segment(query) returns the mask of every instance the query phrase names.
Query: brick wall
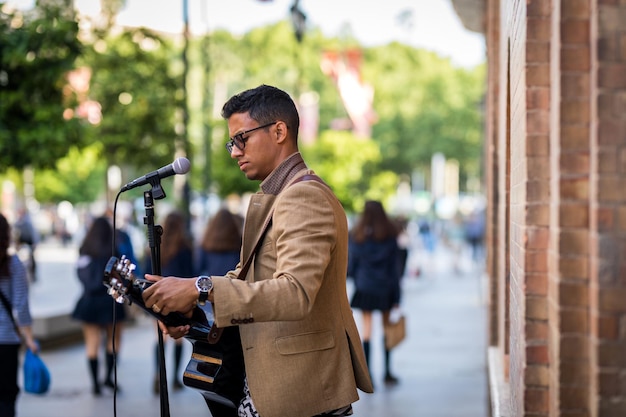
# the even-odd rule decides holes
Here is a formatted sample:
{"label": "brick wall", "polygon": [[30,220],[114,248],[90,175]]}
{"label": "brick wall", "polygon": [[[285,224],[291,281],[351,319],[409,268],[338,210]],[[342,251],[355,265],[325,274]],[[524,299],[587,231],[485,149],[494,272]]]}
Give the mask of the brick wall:
{"label": "brick wall", "polygon": [[486,147],[488,203],[488,272],[490,279],[490,357],[496,352],[500,369],[490,369],[490,373],[506,383],[507,396],[493,392],[492,400],[507,398],[507,407],[492,407],[507,416],[626,417],[626,0],[487,0],[487,23],[488,77]]}
{"label": "brick wall", "polygon": [[593,284],[591,288],[593,313],[592,318],[592,327],[594,339],[594,374],[597,380],[597,415],[605,417],[626,416],[626,174],[626,0],[600,0],[597,6],[597,29],[592,32],[594,54],[597,58],[593,82],[596,98],[597,129],[593,130],[591,136],[592,165],[595,175],[590,186],[593,197],[590,214],[592,224],[591,233],[592,250],[591,275]]}

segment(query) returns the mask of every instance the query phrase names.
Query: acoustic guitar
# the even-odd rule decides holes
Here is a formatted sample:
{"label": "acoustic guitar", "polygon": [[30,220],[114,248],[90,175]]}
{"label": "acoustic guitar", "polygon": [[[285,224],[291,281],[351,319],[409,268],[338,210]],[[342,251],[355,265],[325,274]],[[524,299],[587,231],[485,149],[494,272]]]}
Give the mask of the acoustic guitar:
{"label": "acoustic guitar", "polygon": [[189,325],[191,330],[184,337],[192,343],[193,353],[183,375],[183,384],[200,391],[206,401],[213,401],[236,409],[243,396],[244,366],[239,330],[236,326],[219,329],[215,328],[211,303],[206,303],[205,308],[196,307],[191,318],[175,312],[164,315],[156,313],[151,309],[146,307],[142,295],[143,291],[150,286],[152,282],[135,276],[133,272],[137,267],[124,256],[120,258],[111,257],[106,266],[104,273],[104,285],[108,287],[108,293],[119,303],[134,304],[169,327]]}

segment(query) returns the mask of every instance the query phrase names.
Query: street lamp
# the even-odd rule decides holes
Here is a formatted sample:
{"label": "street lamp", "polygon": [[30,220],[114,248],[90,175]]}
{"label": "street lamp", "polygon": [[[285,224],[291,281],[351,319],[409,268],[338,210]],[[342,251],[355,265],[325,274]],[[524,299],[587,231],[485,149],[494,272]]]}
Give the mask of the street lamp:
{"label": "street lamp", "polygon": [[292,23],[294,27],[295,35],[298,42],[302,42],[303,35],[305,30],[306,16],[303,12],[299,7],[299,0],[295,0],[290,10],[291,12],[291,17]]}

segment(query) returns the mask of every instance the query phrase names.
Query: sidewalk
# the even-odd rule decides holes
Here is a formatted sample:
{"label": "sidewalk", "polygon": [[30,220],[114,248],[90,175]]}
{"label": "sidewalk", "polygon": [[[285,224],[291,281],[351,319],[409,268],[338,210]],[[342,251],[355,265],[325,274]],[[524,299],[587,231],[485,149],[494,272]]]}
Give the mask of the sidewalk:
{"label": "sidewalk", "polygon": [[[486,361],[486,302],[480,270],[466,261],[462,273],[454,273],[452,255],[443,250],[429,256],[418,256],[423,273],[418,277],[405,277],[402,304],[408,319],[407,339],[392,353],[393,372],[401,379],[397,386],[387,387],[382,383],[383,371],[382,330],[377,316],[372,341],[372,373],[376,390],[374,394],[360,393],[361,400],[354,404],[355,416],[368,417],[488,417]],[[108,391],[100,398],[92,397],[83,345],[79,343],[44,350],[42,354],[52,373],[51,391],[43,396],[22,393],[18,400],[18,417],[96,417],[113,416],[126,417],[161,416],[159,397],[152,393],[152,380],[154,373],[154,347],[156,332],[154,321],[140,313],[137,322],[123,332],[117,372],[118,381],[122,391],[115,399]],[[75,249],[42,245],[38,250],[40,273],[39,281],[32,286],[31,303],[32,315],[72,308],[80,291],[73,269]],[[197,391],[186,387],[179,391],[169,390],[169,408],[171,417],[206,417],[210,415],[202,397]],[[169,343],[166,348],[167,369],[170,381],[173,367]],[[185,341],[183,357],[188,358],[191,352],[191,345]],[[357,324],[361,319],[355,311]]]}

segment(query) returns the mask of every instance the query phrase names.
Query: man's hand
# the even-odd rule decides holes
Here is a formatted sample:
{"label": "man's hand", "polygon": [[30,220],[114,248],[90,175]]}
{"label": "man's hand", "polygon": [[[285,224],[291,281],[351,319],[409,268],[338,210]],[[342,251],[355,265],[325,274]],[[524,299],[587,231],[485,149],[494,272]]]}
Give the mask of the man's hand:
{"label": "man's hand", "polygon": [[173,327],[168,327],[162,322],[158,320],[158,325],[161,331],[165,334],[170,336],[175,339],[178,339],[186,335],[190,331],[190,326],[188,325]]}
{"label": "man's hand", "polygon": [[145,289],[142,294],[146,307],[150,308],[157,313],[164,315],[174,312],[178,312],[186,315],[190,313],[196,305],[198,294],[194,279],[174,277],[163,277],[155,275],[146,274],[144,278],[155,283]]}

